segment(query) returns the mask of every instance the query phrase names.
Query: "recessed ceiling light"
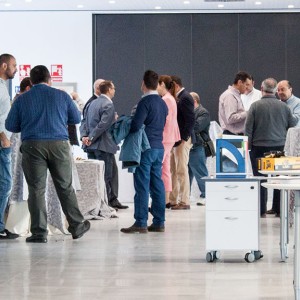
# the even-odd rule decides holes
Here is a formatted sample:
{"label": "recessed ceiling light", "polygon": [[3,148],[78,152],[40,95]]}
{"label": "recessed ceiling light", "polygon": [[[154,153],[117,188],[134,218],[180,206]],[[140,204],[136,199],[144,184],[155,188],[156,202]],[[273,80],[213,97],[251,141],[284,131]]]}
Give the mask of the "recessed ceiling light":
{"label": "recessed ceiling light", "polygon": [[294,5],[288,5],[288,8],[294,8]]}
{"label": "recessed ceiling light", "polygon": [[161,10],[161,6],[156,6],[155,9],[159,10],[160,8]]}
{"label": "recessed ceiling light", "polygon": [[256,0],[255,5],[261,5],[263,3],[259,1],[257,1]]}
{"label": "recessed ceiling light", "polygon": [[11,6],[11,3],[5,3],[4,6],[9,7]]}
{"label": "recessed ceiling light", "polygon": [[33,1],[31,0],[25,0],[25,2],[29,3]]}
{"label": "recessed ceiling light", "polygon": [[182,3],[186,4],[190,4],[190,1],[185,1]]}
{"label": "recessed ceiling light", "polygon": [[111,4],[115,4],[115,2],[116,1],[112,0],[108,2]]}
{"label": "recessed ceiling light", "polygon": [[85,6],[81,4],[80,4],[76,6],[78,7],[76,8],[83,8]]}
{"label": "recessed ceiling light", "polygon": [[225,6],[223,4],[219,4],[218,6],[219,8],[223,8]]}

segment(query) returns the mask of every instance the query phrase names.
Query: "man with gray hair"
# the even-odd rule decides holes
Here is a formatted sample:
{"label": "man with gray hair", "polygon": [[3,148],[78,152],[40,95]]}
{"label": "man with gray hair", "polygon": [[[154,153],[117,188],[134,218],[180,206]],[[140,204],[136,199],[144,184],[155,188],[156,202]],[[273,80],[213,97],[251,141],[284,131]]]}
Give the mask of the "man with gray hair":
{"label": "man with gray hair", "polygon": [[93,87],[94,93],[92,97],[88,100],[83,108],[82,113],[83,117],[85,117],[86,113],[87,110],[91,102],[99,97],[101,93],[100,90],[100,85],[103,81],[104,83],[104,79],[98,79],[94,82]]}
{"label": "man with gray hair", "polygon": [[[296,125],[296,121],[293,117],[291,112],[287,105],[276,98],[275,94],[277,90],[277,81],[271,77],[263,81],[261,87],[262,96],[261,100],[254,102],[249,109],[246,121],[245,130],[245,134],[248,136],[249,142],[250,155],[254,176],[262,175],[258,172],[256,159],[263,157],[265,152],[274,151],[283,151],[287,132],[288,129]],[[261,188],[261,216],[265,217],[266,213],[267,195],[265,189]],[[280,194],[278,191],[273,194],[273,208],[278,216],[280,216]]]}

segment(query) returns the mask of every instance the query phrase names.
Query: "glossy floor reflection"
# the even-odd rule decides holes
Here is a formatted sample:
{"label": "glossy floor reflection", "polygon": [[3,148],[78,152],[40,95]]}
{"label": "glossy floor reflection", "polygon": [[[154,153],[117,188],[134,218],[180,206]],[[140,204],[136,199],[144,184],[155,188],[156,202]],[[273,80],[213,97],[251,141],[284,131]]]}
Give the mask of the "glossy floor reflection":
{"label": "glossy floor reflection", "polygon": [[118,219],[92,221],[91,230],[81,239],[74,241],[71,236],[59,235],[49,237],[48,244],[25,244],[25,237],[14,241],[0,241],[0,299],[25,300],[44,300],[49,299],[54,300],[127,299],[208,299],[212,300],[243,299],[294,299],[293,286],[293,230],[290,231],[290,256],[286,263],[280,262],[279,241],[279,219],[272,216],[261,220],[261,249],[265,257],[253,263],[247,263],[244,259],[245,251],[222,252],[219,261],[212,263],[206,263],[205,234],[205,208],[192,204],[191,211],[166,211],[166,233],[155,233],[127,235],[120,232],[120,228],[133,225],[133,205],[130,203],[130,209],[118,212]]}

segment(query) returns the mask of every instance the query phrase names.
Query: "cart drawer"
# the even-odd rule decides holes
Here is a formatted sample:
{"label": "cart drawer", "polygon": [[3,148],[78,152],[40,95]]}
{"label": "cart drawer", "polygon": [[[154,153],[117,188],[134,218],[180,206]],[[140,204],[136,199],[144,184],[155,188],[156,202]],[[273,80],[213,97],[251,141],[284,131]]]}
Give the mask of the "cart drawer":
{"label": "cart drawer", "polygon": [[258,211],[258,201],[259,197],[258,192],[258,182],[209,182],[206,185],[206,210],[254,210]]}
{"label": "cart drawer", "polygon": [[231,212],[227,211],[210,211],[206,213],[206,248],[208,251],[213,250],[240,250],[244,249],[249,250],[259,250],[259,224],[258,213],[253,211],[246,212],[244,211],[235,211]]}

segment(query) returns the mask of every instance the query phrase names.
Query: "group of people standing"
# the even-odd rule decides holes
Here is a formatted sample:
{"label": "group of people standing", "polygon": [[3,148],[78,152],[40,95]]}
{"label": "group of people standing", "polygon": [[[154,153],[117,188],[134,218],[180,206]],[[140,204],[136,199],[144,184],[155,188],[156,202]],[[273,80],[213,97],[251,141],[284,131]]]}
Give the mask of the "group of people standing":
{"label": "group of people standing", "polygon": [[[29,84],[21,88],[21,92],[10,107],[10,98],[7,91],[6,80],[13,78],[17,70],[16,58],[9,54],[1,54],[0,59],[0,103],[1,107],[0,122],[0,238],[13,239],[19,236],[5,229],[4,216],[11,187],[11,178],[10,169],[11,151],[10,138],[11,132],[21,132],[22,165],[29,190],[28,204],[31,217],[31,235],[26,242],[47,243],[47,217],[45,197],[47,170],[51,173],[58,196],[69,224],[69,230],[75,240],[90,230],[90,223],[84,220],[78,208],[76,195],[72,186],[72,177],[70,147],[70,127],[80,123],[80,139],[89,159],[96,159],[105,161],[105,181],[109,205],[117,210],[129,208],[118,201],[118,171],[115,155],[119,148],[111,130],[118,118],[113,103],[116,87],[112,81],[99,79],[94,82],[94,94],[85,104],[81,102],[76,107],[75,102],[79,102],[77,93],[71,97],[65,92],[51,87],[51,79],[48,69],[41,64],[31,69]],[[181,79],[177,76],[159,75],[150,69],[144,73],[141,86],[143,94],[131,117],[127,134],[145,133],[149,147],[140,153],[139,164],[133,175],[135,191],[134,202],[134,225],[120,230],[125,233],[165,232],[165,210],[190,210],[190,193],[192,181],[195,176],[201,195],[205,199],[205,185],[202,178],[208,175],[203,140],[203,136],[209,136],[210,118],[208,111],[201,105],[199,95],[194,92],[189,93],[183,86]],[[253,77],[245,72],[238,72],[233,83],[219,98],[219,121],[224,134],[248,135],[250,154],[254,175],[259,175],[255,159],[272,150],[283,151],[287,130],[291,127],[300,125],[300,100],[292,94],[291,84],[286,80],[278,82],[272,78],[265,79],[261,85],[261,91],[255,90]],[[275,192],[272,210],[267,212],[265,189],[261,189],[261,214],[263,218],[266,213],[279,213],[279,195]],[[153,217],[152,224],[147,224],[149,210]],[[149,209],[149,195],[152,203]]]}
{"label": "group of people standing", "polygon": [[[182,85],[181,79],[176,76],[163,75],[159,76],[156,72],[149,70],[144,73],[141,88],[143,94],[142,98],[133,110],[129,133],[134,133],[143,130],[146,134],[150,147],[141,153],[139,164],[133,175],[135,191],[134,202],[134,213],[135,223],[130,227],[120,229],[124,233],[145,233],[149,231],[164,232],[165,209],[170,208],[174,210],[185,210],[190,209],[189,199],[190,195],[190,181],[195,176],[199,185],[201,186],[202,196],[205,197],[205,186],[201,178],[207,174],[206,161],[201,141],[196,142],[196,132],[204,131],[208,134],[210,120],[208,112],[200,105],[200,97],[195,93],[189,94]],[[112,81],[100,80],[99,89],[101,94],[98,98],[89,100],[84,111],[80,129],[82,142],[89,158],[105,160],[105,178],[108,194],[109,203],[116,204],[111,206],[118,208],[124,208],[117,198],[117,194],[115,189],[118,175],[114,155],[118,149],[110,130],[117,118],[112,100],[115,94],[115,87]],[[147,227],[148,211],[153,215],[153,223]],[[149,209],[149,194],[151,198],[151,205]],[[199,157],[203,162],[198,161]]]}
{"label": "group of people standing", "polygon": [[[295,126],[299,126],[300,118],[300,99],[293,95],[291,83],[287,80],[283,80],[278,83],[274,78],[268,78],[262,81],[260,92],[254,88],[254,81],[252,76],[245,72],[240,72],[236,74],[233,84],[220,96],[219,103],[219,121],[224,134],[243,135],[248,136],[248,144],[250,152],[250,157],[254,176],[262,176],[258,171],[257,162],[257,158],[263,157],[265,152],[276,151],[283,151],[288,129]],[[261,192],[260,199],[261,205],[260,209],[261,217],[266,217],[266,214],[274,214],[279,217],[280,215],[280,191],[274,189],[272,209],[267,211],[267,190],[261,187]]]}
{"label": "group of people standing", "polygon": [[[69,230],[75,240],[90,230],[90,222],[84,219],[79,210],[75,192],[72,186],[72,169],[70,143],[77,144],[75,125],[80,123],[80,139],[89,159],[102,159],[105,163],[105,181],[109,205],[117,210],[129,208],[118,201],[118,170],[114,155],[119,148],[111,133],[111,127],[118,118],[112,100],[115,94],[115,86],[112,81],[100,79],[94,83],[94,95],[84,105],[76,93],[71,95],[51,87],[51,78],[48,69],[40,64],[31,70],[30,77],[22,81],[20,93],[16,96],[12,104],[7,90],[6,81],[13,78],[17,71],[16,59],[11,54],[1,54],[0,59],[0,102],[2,108],[0,118],[0,137],[1,141],[0,154],[0,187],[1,191],[0,208],[0,239],[13,239],[19,237],[5,228],[4,217],[12,182],[11,171],[11,150],[10,137],[11,133],[21,133],[22,166],[29,189],[28,204],[31,220],[31,235],[25,242],[47,243],[47,217],[45,197],[47,170],[50,171],[62,208],[69,224]],[[134,133],[143,130],[151,147],[141,153],[139,164],[133,175],[135,191],[134,201],[135,207],[135,222],[132,227],[120,229],[125,233],[156,231],[164,232],[165,209],[184,210],[189,209],[190,180],[194,177],[199,178],[196,167],[190,164],[190,151],[195,150],[195,160],[198,154],[194,129],[209,131],[209,115],[203,107],[199,112],[199,96],[195,93],[191,95],[185,90],[179,77],[165,75],[159,76],[156,72],[149,70],[144,73],[141,89],[144,95],[138,103],[130,124],[129,133]],[[206,124],[200,126],[195,120],[195,107],[200,117],[207,116]],[[153,216],[153,223],[147,227],[149,194],[152,200],[150,211]],[[202,194],[205,195],[204,186],[202,182]]]}

